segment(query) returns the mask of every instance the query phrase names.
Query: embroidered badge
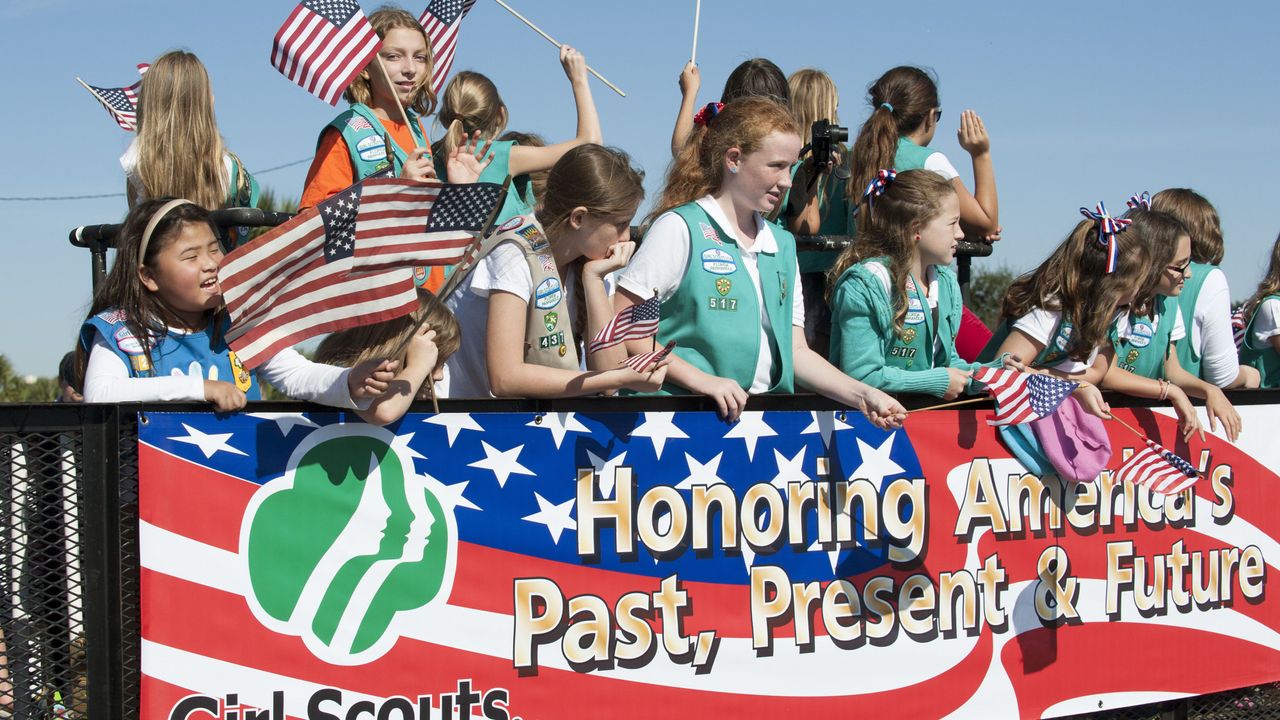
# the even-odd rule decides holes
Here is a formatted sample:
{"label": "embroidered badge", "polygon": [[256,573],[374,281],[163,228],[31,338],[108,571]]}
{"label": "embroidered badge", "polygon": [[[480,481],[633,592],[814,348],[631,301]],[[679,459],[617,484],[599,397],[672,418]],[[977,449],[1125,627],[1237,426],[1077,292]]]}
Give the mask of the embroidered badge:
{"label": "embroidered badge", "polygon": [[498,228],[499,232],[504,232],[512,230],[520,226],[524,221],[526,219],[520,216],[516,216],[507,221]]}
{"label": "embroidered badge", "polygon": [[715,248],[711,248],[701,252],[701,261],[703,270],[716,275],[729,275],[735,273],[738,267],[732,255],[726,251]]}
{"label": "embroidered badge", "polygon": [[[543,336],[539,338],[539,349],[547,349],[555,347],[564,347],[564,343],[563,332],[557,332],[547,336]],[[561,356],[565,355],[562,351]]]}
{"label": "embroidered badge", "polygon": [[556,271],[555,261],[551,255],[543,253],[539,253],[538,258],[544,271],[548,272],[552,272]]}
{"label": "embroidered badge", "polygon": [[558,324],[558,313],[554,312],[548,312],[543,317],[545,326],[548,332],[554,331]]}
{"label": "embroidered badge", "polygon": [[114,338],[120,351],[130,356],[139,356],[144,355],[144,349],[141,343],[130,331],[127,327],[122,327],[115,333]]}
{"label": "embroidered badge", "polygon": [[413,268],[413,275],[415,286],[420,288],[425,285],[429,277],[429,270],[424,266],[418,266]]}
{"label": "embroidered badge", "polygon": [[531,243],[535,243],[545,237],[540,228],[532,224],[524,227],[518,230],[516,233]]}
{"label": "embroidered badge", "polygon": [[709,305],[709,309],[713,310],[736,311],[738,302],[737,298],[721,297],[708,297]]}
{"label": "embroidered badge", "polygon": [[1132,327],[1128,340],[1130,344],[1137,348],[1145,348],[1150,344],[1154,335],[1154,328],[1148,321],[1137,321]]}
{"label": "embroidered badge", "polygon": [[361,116],[357,115],[347,120],[347,126],[354,131],[367,130],[373,130],[373,127],[369,121]]}
{"label": "embroidered badge", "polygon": [[731,281],[727,278],[722,277],[715,280],[715,287],[717,291],[721,296],[725,296],[731,291],[732,285]]}
{"label": "embroidered badge", "polygon": [[1135,349],[1131,349],[1126,356],[1126,362],[1131,365],[1135,363],[1139,356],[1139,351]]}
{"label": "embroidered badge", "polygon": [[387,159],[387,153],[385,144],[382,138],[375,135],[364,138],[357,143],[356,151],[360,158],[368,162],[372,162]]}
{"label": "embroidered badge", "polygon": [[713,227],[705,223],[700,223],[700,228],[704,238],[713,242],[720,246],[723,246],[723,242],[718,236],[718,234]]}
{"label": "embroidered badge", "polygon": [[905,328],[901,334],[903,341],[908,344],[912,343],[916,337],[917,333],[916,328]]}
{"label": "embroidered badge", "polygon": [[558,353],[560,357],[565,357],[567,353],[567,346],[561,345],[559,349]]}
{"label": "embroidered badge", "polygon": [[916,325],[924,322],[925,316],[921,302],[917,297],[910,297],[908,301],[908,311],[903,319],[905,323],[911,325]]}
{"label": "embroidered badge", "polygon": [[535,307],[541,310],[549,310],[557,306],[560,302],[562,295],[562,288],[559,280],[555,278],[547,278],[540,283],[537,288],[535,294]]}
{"label": "embroidered badge", "polygon": [[232,370],[234,381],[237,388],[243,392],[247,392],[251,389],[252,379],[250,373],[246,370],[241,361],[237,356],[234,351],[228,351],[228,357]]}

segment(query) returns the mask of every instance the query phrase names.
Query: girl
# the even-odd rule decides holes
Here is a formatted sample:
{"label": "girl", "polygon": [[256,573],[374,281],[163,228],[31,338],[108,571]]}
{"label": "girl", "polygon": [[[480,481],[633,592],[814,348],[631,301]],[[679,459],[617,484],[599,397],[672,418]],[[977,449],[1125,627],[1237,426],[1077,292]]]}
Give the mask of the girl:
{"label": "girl", "polygon": [[[796,162],[801,143],[791,111],[773,101],[752,97],[734,100],[717,113],[713,104],[696,117],[697,127],[670,170],[650,228],[633,262],[619,276],[615,304],[618,310],[656,294],[663,300],[657,342],[678,341],[666,391],[710,395],[724,417],[734,421],[742,412],[749,393],[792,392],[796,382],[862,411],[881,427],[899,426],[906,411],[887,395],[841,373],[808,347],[803,336],[804,308],[792,235],[768,223],[762,215],[774,209],[791,184],[790,167]],[[631,352],[647,349],[650,343],[633,340]]]}
{"label": "girl", "polygon": [[[259,396],[258,383],[223,341],[226,324],[217,276],[222,253],[207,211],[190,201],[165,198],[142,202],[131,211],[122,226],[115,265],[93,300],[91,311],[81,330],[81,346],[89,355],[84,384],[86,402],[209,401],[217,411],[235,411]],[[312,363],[290,348],[272,358],[257,369],[265,380],[292,397],[353,409],[384,392],[398,365],[374,359],[349,370]]]}
{"label": "girl", "polygon": [[[1039,267],[1013,281],[1005,296],[1001,323],[979,359],[985,362],[1007,352],[1014,361],[1025,362],[1027,367],[1081,383],[1074,393],[1084,410],[1107,420],[1111,412],[1096,385],[1105,377],[1115,354],[1109,335],[1117,313],[1134,302],[1151,266],[1151,252],[1135,230],[1107,232],[1105,208],[1100,208],[1101,221],[1088,214]],[[1193,409],[1182,394],[1171,393],[1186,436],[1199,429]],[[1115,244],[1115,267],[1108,272],[1109,246]]]}
{"label": "girl", "polygon": [[[457,351],[461,340],[457,320],[433,293],[418,289],[419,310],[405,317],[350,329],[329,335],[320,343],[315,355],[316,362],[351,368],[373,358],[390,358],[400,364],[401,370],[390,383],[387,391],[375,399],[368,408],[356,411],[358,415],[369,423],[387,425],[401,418],[415,399],[430,399],[433,385],[426,380],[442,381],[445,360]],[[406,335],[418,325],[419,321],[423,322],[398,358],[389,354],[398,348]]]}
{"label": "girl", "polygon": [[450,397],[562,397],[614,392],[624,388],[640,391],[658,390],[666,376],[665,366],[643,375],[619,364],[626,355],[621,345],[587,355],[586,371],[579,370],[578,338],[593,337],[613,316],[603,277],[627,264],[635,245],[629,240],[630,222],[643,196],[642,175],[631,166],[629,157],[620,151],[590,144],[571,149],[550,169],[545,200],[536,217],[517,215],[499,228],[498,243],[476,265],[446,302],[464,331],[461,349],[447,361]]}
{"label": "girl", "polygon": [[1224,256],[1223,236],[1217,212],[1207,199],[1192,190],[1184,188],[1170,188],[1157,193],[1151,200],[1151,209],[1171,214],[1186,227],[1191,237],[1191,274],[1178,298],[1178,306],[1188,334],[1175,344],[1180,365],[1188,372],[1223,388],[1257,387],[1257,376],[1253,369],[1239,364],[1230,321],[1231,296],[1225,274],[1218,267]]}
{"label": "girl", "polygon": [[[776,64],[766,58],[753,58],[743,62],[734,69],[726,80],[720,103],[726,104],[739,97],[765,97],[787,107],[791,101],[788,80]],[[671,150],[673,158],[678,156],[694,127],[694,116],[697,92],[700,88],[700,75],[697,65],[691,61],[683,68],[679,80],[682,98],[671,140]]]}
{"label": "girl", "polygon": [[[920,67],[900,66],[887,71],[869,88],[868,95],[872,113],[859,131],[852,149],[852,176],[848,185],[849,203],[858,208],[862,193],[881,168],[893,168],[899,171],[922,168],[934,171],[953,184],[960,201],[962,225],[969,231],[992,241],[999,240],[1001,231],[998,216],[998,201],[988,135],[980,117],[971,110],[963,111],[957,135],[960,145],[971,156],[975,187],[971,195],[954,167],[943,154],[926,148],[934,137],[942,115],[936,81]],[[990,332],[973,313],[966,309],[958,342],[962,357],[972,360],[990,336]]]}
{"label": "girl", "polygon": [[[514,178],[549,169],[570,149],[586,143],[600,144],[602,135],[588,80],[587,64],[581,53],[566,45],[560,48],[560,62],[571,84],[577,111],[577,129],[575,138],[548,146],[523,146],[511,141],[492,141],[486,149],[492,160],[479,177],[480,181],[501,183],[508,175]],[[445,135],[432,147],[437,157],[448,158],[470,138],[483,138],[491,141],[502,133],[509,120],[507,109],[492,82],[486,76],[470,71],[456,73],[446,87],[438,120],[445,129]],[[517,215],[533,213],[535,202],[530,194],[513,191],[509,192],[495,222],[500,224]],[[437,166],[437,171],[450,182],[459,182],[450,168]]]}
{"label": "girl", "polygon": [[1204,398],[1211,427],[1216,427],[1220,419],[1229,439],[1236,440],[1241,424],[1240,417],[1219,388],[1183,370],[1172,346],[1186,335],[1176,299],[1187,280],[1191,263],[1191,239],[1185,227],[1172,215],[1135,206],[1125,217],[1133,221],[1133,230],[1145,243],[1149,251],[1151,265],[1148,276],[1130,309],[1117,318],[1112,338],[1116,361],[1104,376],[1103,387],[1141,397],[1164,399],[1169,397],[1176,407],[1187,408],[1186,394]]}
{"label": "girl", "polygon": [[[128,204],[131,209],[140,201],[158,197],[186,197],[208,210],[256,206],[260,189],[257,182],[244,168],[238,157],[227,149],[218,130],[214,113],[214,97],[206,69],[194,53],[173,51],[158,57],[144,76],[139,101],[137,135],[120,161],[126,175]],[[246,237],[245,228],[232,230],[227,239],[227,248],[234,247]]]}
{"label": "girl", "polygon": [[964,237],[959,225],[959,201],[953,186],[936,174],[920,169],[895,174],[885,173],[875,188],[874,209],[860,222],[857,242],[842,253],[832,270],[832,363],[850,376],[886,391],[928,393],[951,401],[968,387],[974,365],[961,360],[955,350],[955,338],[961,318],[960,286],[950,268],[957,242]]}
{"label": "girl", "polygon": [[1242,313],[1247,320],[1246,332],[1240,354],[1242,362],[1259,371],[1261,376],[1261,386],[1267,388],[1280,387],[1280,236],[1273,246],[1268,272],[1255,293],[1243,306]]}

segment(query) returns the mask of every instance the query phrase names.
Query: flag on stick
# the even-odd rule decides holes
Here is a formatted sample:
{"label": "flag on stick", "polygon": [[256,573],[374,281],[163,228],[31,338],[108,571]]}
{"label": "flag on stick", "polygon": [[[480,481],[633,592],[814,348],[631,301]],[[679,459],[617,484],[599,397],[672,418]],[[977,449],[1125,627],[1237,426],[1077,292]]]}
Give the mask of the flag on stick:
{"label": "flag on stick", "polygon": [[617,313],[590,342],[589,351],[591,353],[617,345],[627,340],[649,337],[656,334],[660,315],[660,302],[656,295],[641,303],[625,308]]}
{"label": "flag on stick", "polygon": [[142,79],[127,87],[121,88],[102,88],[90,85],[77,77],[76,80],[95,97],[123,130],[134,132],[137,127],[137,108],[139,92],[142,84]]}
{"label": "flag on stick", "polygon": [[360,272],[427,265],[453,265],[459,262],[485,228],[504,197],[503,186],[494,183],[446,184],[435,180],[422,182],[399,178],[378,178],[365,180],[356,225],[353,271]]}
{"label": "flag on stick", "polygon": [[221,286],[232,324],[226,338],[247,368],[255,367],[285,348],[317,335],[403,316],[419,307],[411,268],[351,274],[356,238],[356,219],[361,205],[362,183],[356,184],[227,255],[220,271]]}
{"label": "flag on stick", "polygon": [[987,422],[991,425],[1010,425],[1028,422],[1051,415],[1080,383],[1060,379],[1050,375],[1020,372],[1001,368],[980,368],[974,372],[974,379],[987,385],[987,389],[996,401],[997,410],[995,416]]}
{"label": "flag on stick", "polygon": [[1118,483],[1131,482],[1136,485],[1144,485],[1154,492],[1168,495],[1178,493],[1195,483],[1199,478],[1199,473],[1189,462],[1145,437],[1146,447],[1130,456],[1116,471],[1116,479]]}
{"label": "flag on stick", "polygon": [[276,34],[271,57],[272,65],[293,82],[334,106],[355,76],[364,69],[379,49],[381,42],[356,0],[304,0],[293,11]]}
{"label": "flag on stick", "polygon": [[443,89],[453,62],[457,46],[457,38],[461,22],[474,4],[476,0],[431,0],[419,19],[429,40],[434,60],[431,83],[434,93],[438,96]]}
{"label": "flag on stick", "polygon": [[630,357],[620,363],[627,366],[639,373],[643,373],[650,365],[660,362],[673,350],[676,345],[676,341],[670,341],[663,347],[653,351]]}

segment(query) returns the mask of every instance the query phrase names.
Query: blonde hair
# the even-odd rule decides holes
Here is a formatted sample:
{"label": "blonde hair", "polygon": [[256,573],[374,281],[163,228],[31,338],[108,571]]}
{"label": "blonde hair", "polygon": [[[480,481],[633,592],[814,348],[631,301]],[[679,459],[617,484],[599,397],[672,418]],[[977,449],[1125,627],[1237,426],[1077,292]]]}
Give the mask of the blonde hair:
{"label": "blonde hair", "polygon": [[441,139],[433,143],[433,156],[447,158],[478,129],[484,138],[491,139],[499,135],[505,127],[508,120],[507,110],[493,82],[482,74],[471,71],[461,71],[454,75],[445,88],[437,122],[446,130]]}
{"label": "blonde hair", "polygon": [[[437,98],[432,88],[431,81],[434,69],[434,51],[422,26],[410,13],[400,8],[392,6],[383,6],[369,15],[368,19],[381,40],[390,30],[400,28],[414,30],[421,34],[427,49],[427,59],[425,71],[418,78],[414,96],[405,109],[414,111],[420,115],[430,115],[437,105]],[[351,83],[344,92],[344,98],[350,102],[371,105],[372,97],[370,73],[382,71],[372,67],[379,61],[375,58]]]}
{"label": "blonde hair", "polygon": [[409,315],[378,323],[356,327],[331,334],[324,339],[316,350],[314,361],[344,367],[352,367],[369,359],[387,359],[404,362],[407,355],[407,348],[394,358],[389,354],[399,347],[411,330],[423,319],[436,334],[434,340],[438,350],[437,364],[432,372],[443,366],[446,360],[458,350],[461,340],[461,330],[456,318],[434,294],[424,289],[418,289],[419,309]]}
{"label": "blonde hair", "polygon": [[835,125],[839,125],[838,110],[838,91],[832,79],[823,71],[812,68],[804,68],[792,74],[788,80],[792,113],[801,132],[808,132],[814,123],[824,119]]}
{"label": "blonde hair", "polygon": [[225,147],[216,124],[210,80],[204,66],[194,54],[179,50],[164,54],[155,61],[143,78],[139,96],[137,140],[138,159],[135,172],[144,196],[151,198],[172,197],[187,198],[210,211],[225,207],[229,195],[224,161]]}
{"label": "blonde hair", "polygon": [[1216,265],[1221,263],[1225,253],[1224,240],[1219,217],[1215,208],[1205,197],[1188,188],[1170,188],[1158,192],[1152,199],[1152,210],[1168,213],[1180,221],[1186,226],[1192,241],[1192,258],[1194,262]]}

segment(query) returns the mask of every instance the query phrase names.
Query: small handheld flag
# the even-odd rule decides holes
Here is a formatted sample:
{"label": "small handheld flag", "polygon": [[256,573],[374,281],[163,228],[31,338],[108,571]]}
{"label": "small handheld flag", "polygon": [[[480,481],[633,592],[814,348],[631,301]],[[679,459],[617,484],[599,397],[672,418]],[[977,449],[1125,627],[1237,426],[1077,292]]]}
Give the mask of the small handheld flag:
{"label": "small handheld flag", "polygon": [[331,105],[335,105],[345,89],[373,58],[382,44],[356,0],[303,0],[289,16],[276,34],[271,56],[272,65],[289,79]]}
{"label": "small handheld flag", "polygon": [[1149,439],[1144,438],[1146,447],[1135,453],[1116,470],[1116,479],[1118,483],[1131,482],[1136,485],[1144,485],[1154,492],[1165,494],[1175,494],[1189,487],[1199,479],[1199,473],[1189,462]]}
{"label": "small handheld flag", "polygon": [[646,368],[662,361],[673,350],[676,345],[676,341],[670,341],[663,347],[653,351],[644,353],[630,357],[620,363],[627,366],[639,373],[644,372]]}
{"label": "small handheld flag", "polygon": [[628,340],[645,338],[656,334],[660,315],[660,302],[656,295],[641,303],[625,308],[616,314],[590,342],[588,352],[593,353],[619,344]]}
{"label": "small handheld flag", "polygon": [[989,425],[1010,425],[1028,422],[1049,416],[1058,409],[1062,402],[1078,387],[1079,383],[1060,379],[1046,374],[1020,372],[1013,370],[997,368],[980,368],[974,372],[974,380],[987,385],[988,390],[996,401],[997,409],[996,415],[989,421]]}
{"label": "small handheld flag", "polygon": [[79,78],[75,79],[92,94],[123,130],[131,132],[136,131],[137,125],[137,106],[142,79],[125,88],[102,88],[88,84]]}
{"label": "small handheld flag", "polygon": [[475,0],[431,0],[419,19],[429,40],[434,60],[431,83],[433,92],[438,96],[442,92],[456,53],[458,35],[461,22],[474,5]]}

